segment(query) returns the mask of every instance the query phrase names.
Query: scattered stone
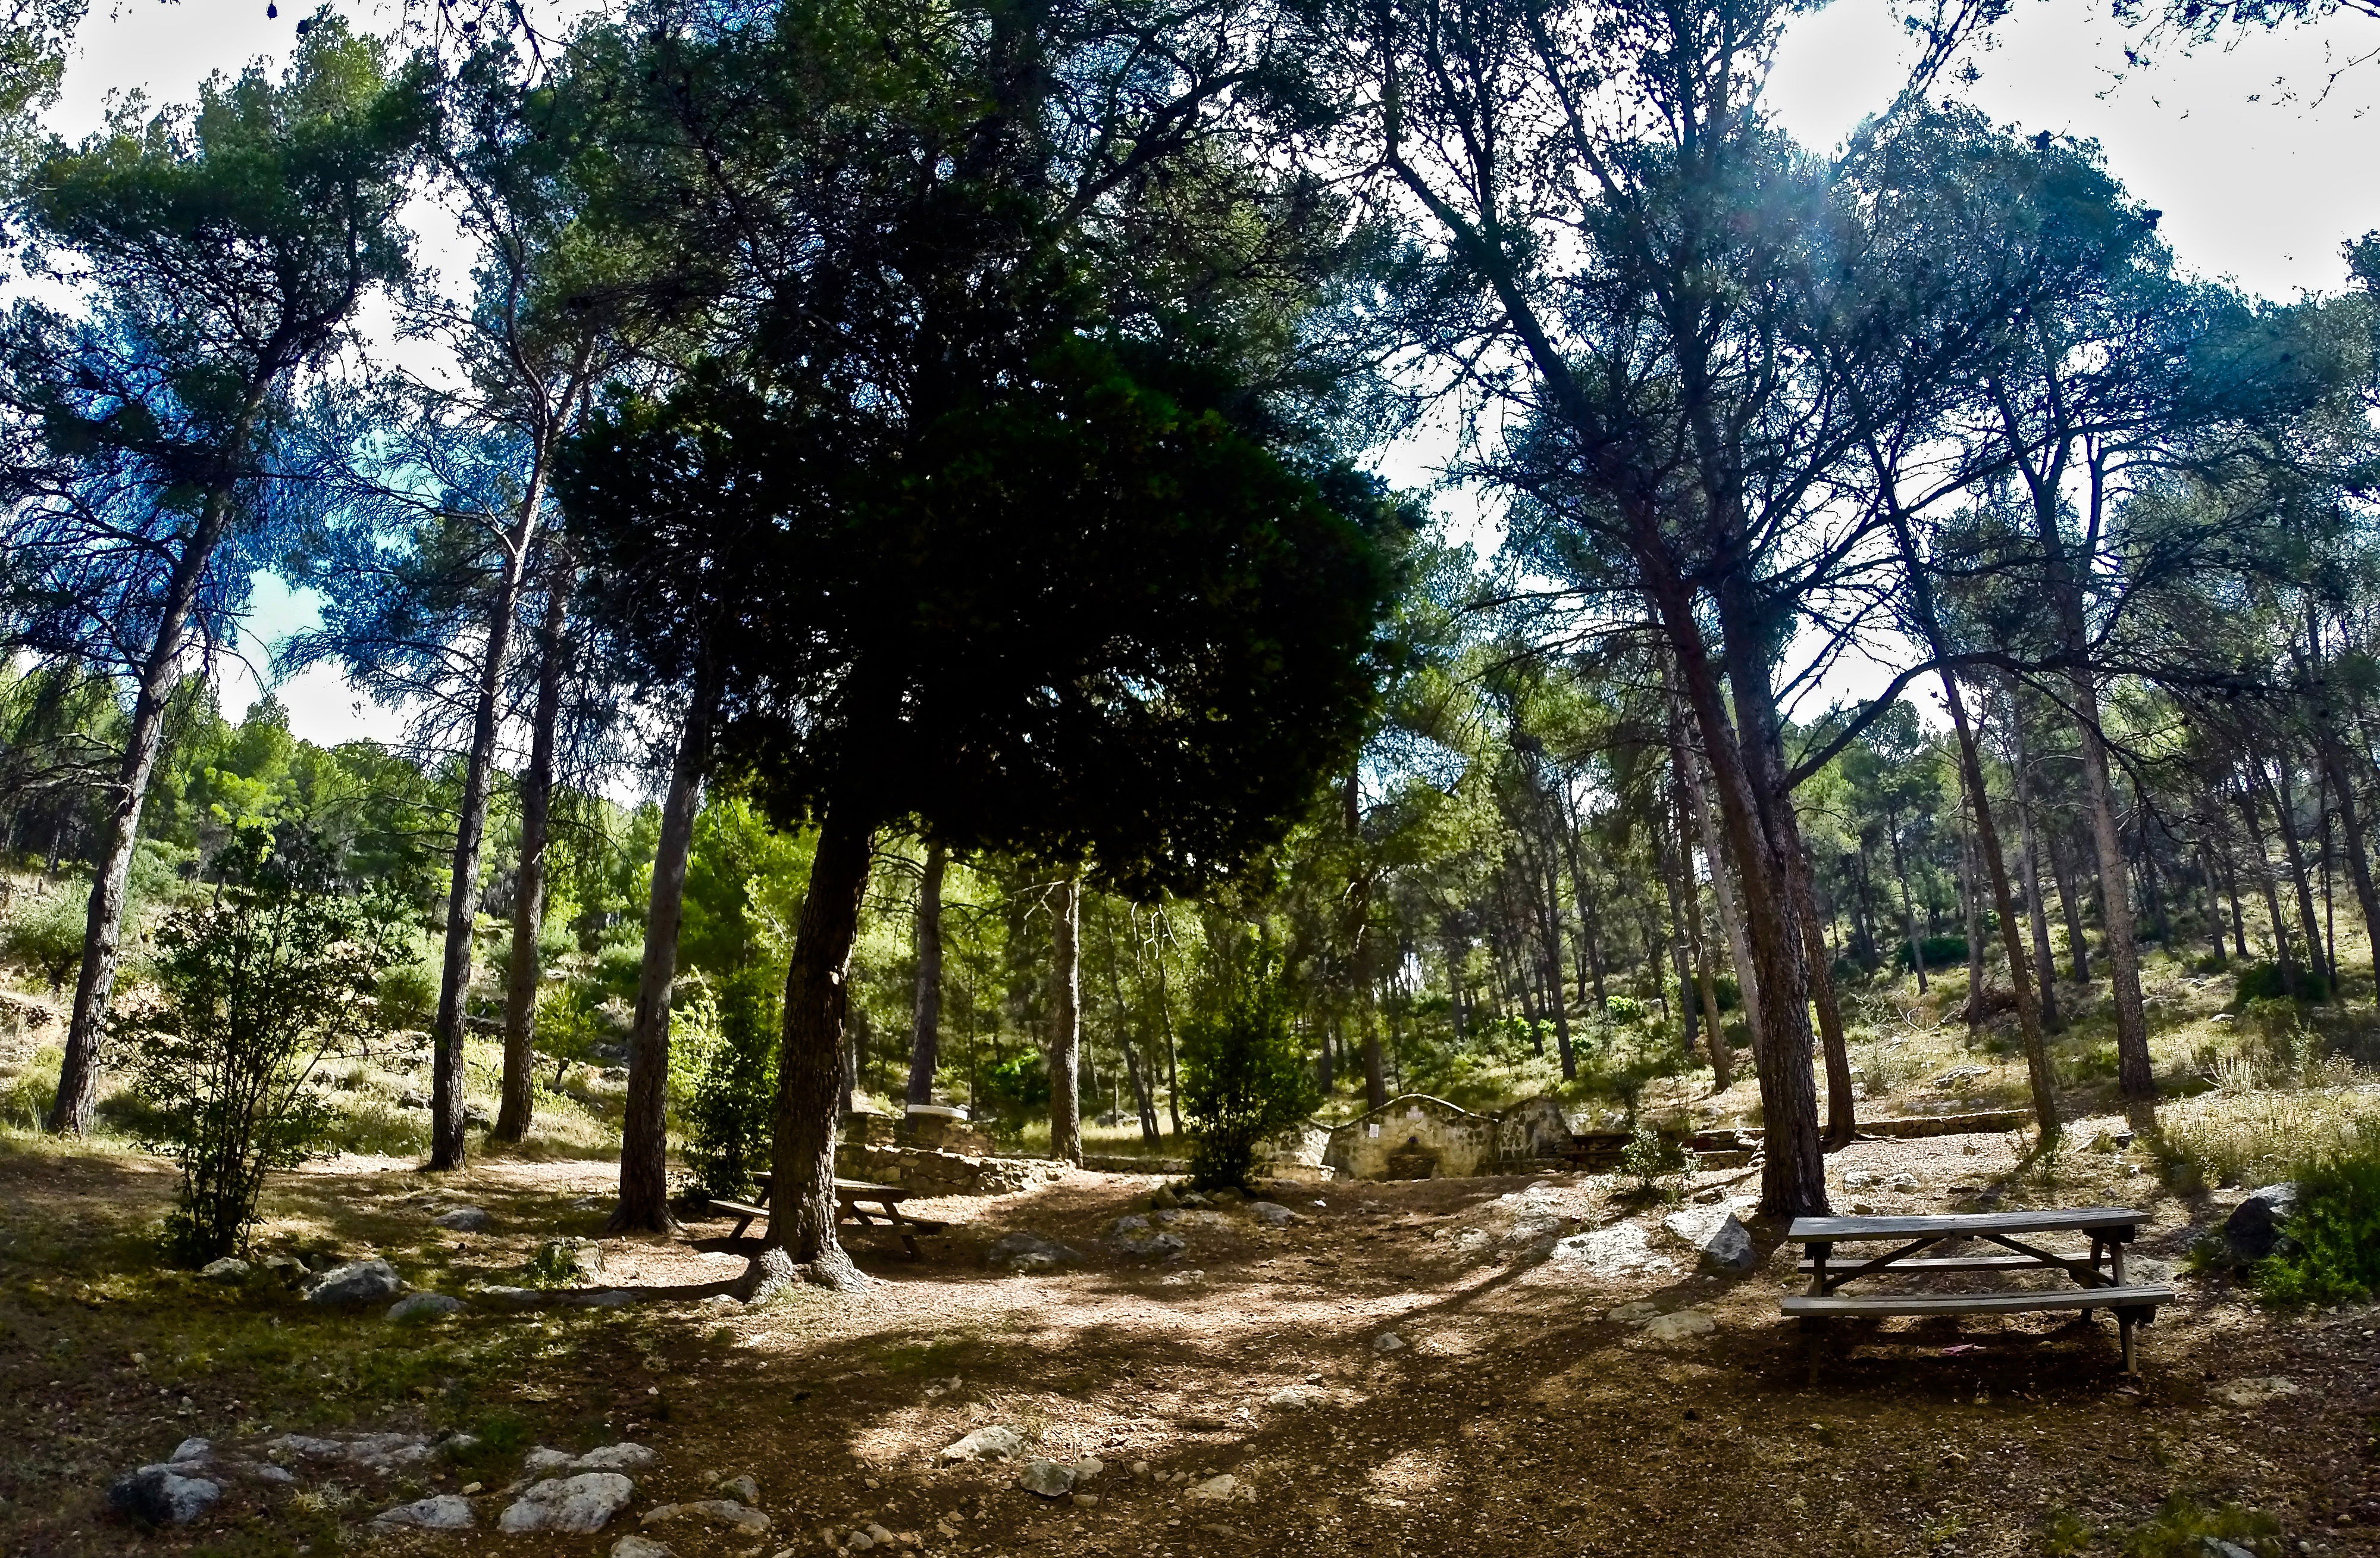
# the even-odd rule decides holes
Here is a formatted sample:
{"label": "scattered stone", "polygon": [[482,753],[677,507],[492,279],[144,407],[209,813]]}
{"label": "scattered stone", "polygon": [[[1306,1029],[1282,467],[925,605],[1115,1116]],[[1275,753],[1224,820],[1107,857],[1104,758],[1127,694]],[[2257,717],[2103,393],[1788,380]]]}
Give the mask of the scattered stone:
{"label": "scattered stone", "polygon": [[1233,1187],[1227,1186],[1211,1192],[1210,1199],[1217,1205],[1231,1205],[1239,1203],[1245,1198],[1241,1190]]}
{"label": "scattered stone", "polygon": [[2201,1550],[2204,1558],[2254,1558],[2254,1554],[2245,1548],[2236,1543],[2210,1536],[2200,1538]]}
{"label": "scattered stone", "polygon": [[2277,1398],[2299,1394],[2300,1388],[2291,1379],[2280,1376],[2237,1380],[2216,1387],[2211,1394],[2219,1401],[2229,1406],[2245,1408],[2260,1406]]}
{"label": "scattered stone", "polygon": [[376,1259],[347,1263],[322,1274],[306,1292],[307,1302],[327,1306],[372,1302],[394,1297],[404,1291],[404,1283],[387,1260]]}
{"label": "scattered stone", "polygon": [[540,1243],[530,1264],[538,1272],[558,1281],[590,1281],[601,1272],[602,1260],[601,1247],[591,1240],[558,1238]]}
{"label": "scattered stone", "polygon": [[275,1465],[265,1464],[250,1467],[251,1474],[260,1480],[280,1484],[293,1484],[297,1479],[294,1475],[285,1468]]}
{"label": "scattered stone", "polygon": [[231,1257],[224,1257],[210,1262],[199,1270],[199,1275],[205,1280],[225,1283],[236,1283],[245,1280],[253,1269],[249,1261]]}
{"label": "scattered stone", "polygon": [[384,1475],[428,1461],[433,1454],[425,1436],[385,1431],[340,1440],[286,1433],[266,1442],[268,1454],[309,1459],[342,1459],[365,1469]]}
{"label": "scattered stone", "polygon": [[1288,1386],[1275,1392],[1266,1399],[1266,1406],[1283,1410],[1304,1410],[1327,1405],[1328,1398],[1325,1393],[1312,1386],[1300,1384]]}
{"label": "scattered stone", "polygon": [[2245,1265],[2294,1248],[2285,1230],[2297,1207],[2298,1187],[2290,1181],[2254,1189],[2228,1216],[2224,1226],[2225,1240],[2233,1261]]}
{"label": "scattered stone", "polygon": [[1146,1477],[1150,1470],[1148,1463],[1145,1461],[1136,1461],[1131,1464],[1130,1470],[1131,1475],[1136,1478]]}
{"label": "scattered stone", "polygon": [[1653,1248],[1645,1228],[1632,1222],[1623,1222],[1558,1239],[1548,1252],[1550,1261],[1582,1263],[1595,1275],[1606,1277],[1672,1272],[1678,1270],[1674,1261]]}
{"label": "scattered stone", "polygon": [[1073,1502],[1077,1507],[1089,1508],[1097,1507],[1100,1501],[1097,1493],[1077,1491],[1072,1495]]}
{"label": "scattered stone", "polygon": [[1671,1343],[1710,1333],[1717,1329],[1716,1321],[1709,1313],[1698,1308],[1686,1308],[1656,1317],[1645,1325],[1641,1333],[1646,1340],[1655,1343]]}
{"label": "scattered stone", "polygon": [[1111,1230],[1111,1234],[1119,1236],[1135,1234],[1146,1234],[1150,1228],[1149,1218],[1141,1214],[1129,1214],[1117,1218]]}
{"label": "scattered stone", "polygon": [[1082,1253],[1067,1246],[1027,1232],[1021,1231],[1005,1235],[992,1245],[987,1256],[989,1265],[1021,1272],[1047,1271],[1062,1265],[1081,1263],[1085,1258]]}
{"label": "scattered stone", "polygon": [[1075,1473],[1073,1467],[1044,1459],[1036,1459],[1026,1464],[1018,1477],[1018,1486],[1046,1498],[1057,1498],[1072,1491],[1075,1481]]}
{"label": "scattered stone", "polygon": [[535,1307],[545,1300],[546,1295],[538,1290],[510,1285],[489,1285],[477,1290],[478,1296],[504,1308],[517,1309]]}
{"label": "scattered stone", "polygon": [[1877,1210],[1873,1203],[1865,1200],[1854,1200],[1851,1205],[1852,1214],[1858,1216],[1875,1215]]}
{"label": "scattered stone", "polygon": [[475,1518],[468,1499],[453,1494],[442,1494],[428,1497],[381,1512],[373,1520],[376,1526],[409,1528],[443,1532],[474,1529]]}
{"label": "scattered stone", "polygon": [[1211,1502],[1253,1501],[1256,1495],[1254,1486],[1228,1472],[1197,1483],[1188,1490],[1187,1497]]}
{"label": "scattered stone", "polygon": [[613,1308],[628,1307],[639,1301],[643,1295],[635,1290],[615,1288],[587,1295],[571,1295],[569,1299],[579,1308]]}
{"label": "scattered stone", "polygon": [[610,1558],[672,1558],[672,1550],[663,1544],[639,1535],[630,1534],[620,1538],[610,1550]]}
{"label": "scattered stone", "polygon": [[106,1491],[109,1507],[119,1515],[154,1526],[186,1525],[200,1517],[220,1499],[222,1489],[219,1482],[206,1478],[186,1476],[170,1465],[145,1466],[116,1479]]}
{"label": "scattered stone", "polygon": [[1877,1176],[1865,1171],[1854,1170],[1843,1174],[1840,1183],[1844,1189],[1866,1188],[1878,1184]]}
{"label": "scattered stone", "polygon": [[713,1484],[714,1491],[733,1496],[747,1504],[757,1506],[759,1503],[759,1492],[756,1479],[747,1474],[722,1479]]}
{"label": "scattered stone", "polygon": [[1211,1207],[1213,1203],[1208,1196],[1194,1190],[1180,1192],[1177,1198],[1177,1204],[1182,1207],[1195,1209],[1207,1209]]}
{"label": "scattered stone", "polygon": [[208,1459],[212,1452],[211,1441],[201,1437],[189,1437],[181,1442],[168,1457],[168,1466]]}
{"label": "scattered stone", "polygon": [[466,1307],[462,1300],[448,1295],[431,1292],[419,1292],[406,1296],[392,1306],[386,1313],[387,1321],[399,1322],[433,1318],[459,1311]]}
{"label": "scattered stone", "polygon": [[466,1206],[453,1209],[432,1219],[434,1225],[451,1231],[466,1233],[480,1233],[487,1231],[492,1224],[492,1218],[485,1210],[478,1207]]}
{"label": "scattered stone", "polygon": [[503,1513],[499,1526],[506,1532],[551,1531],[587,1535],[598,1531],[632,1499],[633,1484],[628,1478],[614,1472],[589,1472],[565,1479],[551,1479],[536,1483]]}
{"label": "scattered stone", "polygon": [[1177,1256],[1186,1250],[1186,1240],[1178,1235],[1168,1232],[1159,1232],[1141,1236],[1120,1235],[1113,1241],[1114,1247],[1120,1253],[1142,1259],[1165,1260]]}
{"label": "scattered stone", "polygon": [[1013,1428],[995,1424],[978,1428],[941,1451],[937,1459],[943,1464],[964,1461],[1008,1460],[1019,1453],[1025,1445],[1024,1436]]}
{"label": "scattered stone", "polygon": [[1893,1175],[1885,1184],[1885,1187],[1897,1192],[1911,1192],[1918,1189],[1918,1182],[1912,1175],[1904,1172]]}
{"label": "scattered stone", "polygon": [[1150,1197],[1150,1204],[1153,1210],[1172,1209],[1179,1204],[1178,1195],[1171,1187],[1161,1186]]}
{"label": "scattered stone", "polygon": [[1658,1316],[1661,1311],[1658,1301],[1648,1298],[1629,1301],[1618,1306],[1607,1312],[1606,1319],[1615,1322],[1632,1325],[1641,1325]]}
{"label": "scattered stone", "polygon": [[1728,1274],[1741,1274],[1752,1271],[1756,1263],[1756,1255],[1749,1231],[1726,1209],[1716,1207],[1700,1211],[1682,1211],[1668,1215],[1662,1224],[1669,1233],[1697,1250],[1698,1260],[1706,1270]]}
{"label": "scattered stone", "polygon": [[1386,1332],[1375,1337],[1371,1345],[1376,1355],[1386,1356],[1406,1349],[1407,1344],[1402,1336],[1392,1332]]}
{"label": "scattered stone", "polygon": [[1301,1214],[1287,1207],[1272,1201],[1259,1200],[1249,1203],[1248,1209],[1256,1223],[1265,1226],[1284,1226],[1303,1221]]}
{"label": "scattered stone", "polygon": [[1073,1465],[1078,1483],[1087,1482],[1101,1475],[1105,1469],[1105,1464],[1096,1455],[1087,1455]]}
{"label": "scattered stone", "polygon": [[722,1293],[712,1295],[699,1301],[700,1307],[712,1309],[739,1309],[744,1307],[741,1301],[731,1294]]}
{"label": "scattered stone", "polygon": [[640,1525],[650,1526],[688,1518],[699,1519],[714,1525],[733,1527],[747,1535],[758,1535],[771,1529],[771,1518],[764,1512],[750,1508],[735,1499],[713,1499],[660,1505],[647,1512],[641,1518]]}

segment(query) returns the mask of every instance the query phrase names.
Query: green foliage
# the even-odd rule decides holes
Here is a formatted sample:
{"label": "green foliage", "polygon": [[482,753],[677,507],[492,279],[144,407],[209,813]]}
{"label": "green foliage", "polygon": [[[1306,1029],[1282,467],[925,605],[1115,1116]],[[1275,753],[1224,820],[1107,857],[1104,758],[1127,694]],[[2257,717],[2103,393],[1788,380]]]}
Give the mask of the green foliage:
{"label": "green foliage", "polygon": [[435,1016],[440,979],[436,968],[418,958],[394,964],[380,978],[375,992],[381,1024],[389,1030],[425,1029]]}
{"label": "green foliage", "polygon": [[1621,1174],[1633,1181],[1638,1193],[1672,1198],[1694,1163],[1693,1154],[1677,1136],[1663,1132],[1649,1121],[1638,1120],[1621,1156]]}
{"label": "green foliage", "polygon": [[1047,1060],[1039,1052],[1029,1049],[986,1065],[978,1076],[977,1095],[982,1105],[1013,1131],[1027,1117],[1046,1111],[1051,1095]]}
{"label": "green foliage", "polygon": [[[2285,1000],[2289,993],[2280,967],[2275,962],[2265,961],[2242,966],[2236,974],[2234,1009],[2243,1009],[2255,1002]],[[2313,1004],[2325,1004],[2331,998],[2327,978],[2301,968],[2294,975],[2298,1000]]]}
{"label": "green foliage", "polygon": [[2275,1305],[2362,1303],[2380,1291],[2380,1120],[2360,1119],[2344,1143],[2302,1163],[2295,1178],[2300,1190],[2297,1208],[2287,1225],[2288,1246],[2258,1263],[2251,1275],[2260,1295]]}
{"label": "green foliage", "polygon": [[1204,1187],[1235,1186],[1245,1182],[1258,1143],[1305,1120],[1320,1103],[1313,1071],[1293,1033],[1291,1001],[1270,961],[1259,955],[1234,971],[1229,987],[1217,992],[1213,1005],[1186,1027],[1182,1048],[1184,1118],[1193,1139],[1192,1164],[1194,1181]]}
{"label": "green foliage", "polygon": [[710,1195],[744,1199],[753,1188],[752,1173],[764,1165],[771,1142],[782,993],[779,980],[764,968],[749,968],[727,978],[720,986],[716,1003],[715,1029],[702,1054],[698,1076],[686,1109],[686,1156],[701,1189]]}
{"label": "green foliage", "polygon": [[0,1126],[30,1130],[40,1129],[55,1102],[58,1074],[63,1056],[62,1049],[53,1044],[32,1053],[18,1074],[0,1088]]}
{"label": "green foliage", "polygon": [[2279,1523],[2271,1515],[2232,1502],[2208,1505],[2185,1493],[2175,1493],[2166,1500],[2155,1517],[2131,1534],[2122,1549],[2125,1558],[2204,1558],[2214,1541],[2228,1541],[2247,1548],[2260,1558],[2278,1558],[2284,1551]]}
{"label": "green foliage", "polygon": [[9,956],[27,967],[54,993],[62,992],[79,971],[87,925],[87,906],[79,895],[58,890],[29,900],[20,898],[0,936]]}
{"label": "green foliage", "polygon": [[540,992],[536,1028],[537,1049],[555,1061],[555,1073],[547,1087],[559,1091],[572,1065],[590,1063],[609,1029],[601,1011],[603,992],[587,980],[573,979],[543,986]]}
{"label": "green foliage", "polygon": [[361,1051],[373,1032],[379,980],[396,954],[387,917],[379,907],[278,883],[235,894],[221,907],[181,910],[160,926],[152,968],[158,1000],[116,1015],[111,1035],[133,1060],[136,1095],[151,1111],[150,1146],[173,1157],[182,1170],[176,1207],[166,1220],[167,1242],[178,1258],[196,1265],[234,1251],[254,1221],[264,1172],[303,1161],[327,1126],[328,1103],[312,1081],[324,1060]]}
{"label": "green foliage", "polygon": [[[1939,969],[1964,963],[1968,955],[1968,943],[1963,936],[1925,936],[1918,943],[1929,970]],[[1897,968],[1906,971],[1913,969],[1908,941],[1902,940],[1895,948],[1893,962]]]}

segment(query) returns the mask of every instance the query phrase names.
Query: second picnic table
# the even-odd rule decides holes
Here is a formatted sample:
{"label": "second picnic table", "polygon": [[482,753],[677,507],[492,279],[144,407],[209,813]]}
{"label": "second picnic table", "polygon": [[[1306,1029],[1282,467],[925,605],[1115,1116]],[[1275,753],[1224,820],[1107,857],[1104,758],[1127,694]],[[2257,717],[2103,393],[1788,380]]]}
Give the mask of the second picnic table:
{"label": "second picnic table", "polygon": [[[1784,1314],[1807,1320],[1829,1317],[1998,1313],[2047,1310],[2112,1309],[2118,1317],[2124,1370],[2137,1374],[2133,1325],[2153,1321],[2157,1306],[2176,1297],[2170,1286],[2130,1283],[2124,1269],[2125,1250],[2148,1215],[2132,1208],[2096,1208],[1913,1216],[1803,1217],[1794,1220],[1786,1238],[1806,1248],[1800,1268],[1810,1273],[1809,1291],[1780,1301]],[[1837,1290],[1852,1281],[1890,1273],[2058,1271],[2074,1278],[2078,1288],[2046,1290],[1843,1295]],[[1919,1252],[1947,1241],[1972,1239],[1993,1244],[2007,1252],[1918,1258]],[[2052,1251],[2027,1241],[2037,1235],[2075,1233],[2089,1235],[2088,1251]],[[1837,1263],[1833,1256],[1838,1243],[1896,1241],[1898,1248]]]}
{"label": "second picnic table", "polygon": [[[921,1255],[915,1241],[917,1235],[941,1234],[946,1226],[943,1223],[911,1217],[898,1207],[911,1193],[901,1187],[839,1178],[833,1181],[837,1196],[839,1222],[852,1222],[865,1227],[893,1229],[913,1259]],[[772,1175],[763,1173],[753,1175],[758,1189],[757,1205],[713,1199],[711,1205],[739,1216],[730,1238],[740,1237],[754,1220],[771,1215],[767,1206],[773,1189]]]}

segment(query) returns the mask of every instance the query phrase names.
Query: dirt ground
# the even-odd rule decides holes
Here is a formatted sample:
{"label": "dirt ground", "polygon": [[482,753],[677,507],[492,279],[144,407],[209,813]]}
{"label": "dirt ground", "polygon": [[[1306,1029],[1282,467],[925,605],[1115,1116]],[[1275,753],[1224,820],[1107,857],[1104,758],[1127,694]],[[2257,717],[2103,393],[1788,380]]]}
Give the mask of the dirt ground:
{"label": "dirt ground", "polygon": [[[803,1293],[760,1308],[683,1301],[521,1312],[486,1303],[421,1325],[310,1308],[275,1281],[221,1285],[163,1268],[151,1235],[173,1182],[151,1159],[0,1147],[0,1552],[605,1554],[652,1504],[709,1497],[720,1478],[748,1472],[773,1528],[760,1538],[682,1522],[646,1530],[681,1558],[830,1552],[873,1521],[904,1551],[968,1554],[1512,1554],[2182,1552],[2218,1529],[2263,1554],[2380,1552],[2379,1314],[2370,1308],[2277,1316],[2180,1262],[2235,1197],[2169,1195],[2123,1152],[2070,1153],[2048,1182],[2000,1137],[1857,1143],[1830,1161],[1831,1175],[1912,1175],[1914,1188],[1839,1190],[1882,1211],[2132,1203],[2154,1214],[2139,1256],[2173,1262],[2180,1298],[2143,1336],[2144,1381],[2120,1378],[2113,1322],[2051,1315],[1798,1330],[1776,1301],[1800,1285],[1776,1229],[1755,1225],[1762,1263],[1744,1278],[1709,1278],[1605,1176],[1573,1175],[1278,1187],[1300,1222],[1269,1229],[1234,1206],[1177,1219],[1188,1248],[1155,1264],[1118,1253],[1107,1232],[1118,1215],[1145,1211],[1158,1180],[1082,1173],[1020,1197],[914,1203],[953,1225],[917,1261],[868,1244],[865,1294]],[[492,1163],[434,1181],[400,1163],[343,1159],[277,1182],[259,1249],[391,1260],[413,1284],[462,1296],[507,1282],[544,1238],[599,1235],[612,1171],[605,1163]],[[107,1480],[198,1434],[235,1450],[283,1432],[468,1431],[479,1442],[389,1475],[354,1472],[277,1489],[237,1482],[195,1528],[147,1533],[104,1513]],[[529,1446],[585,1451],[625,1439],[657,1452],[631,1505],[597,1536],[503,1536],[494,1526]],[[603,1241],[604,1287],[712,1283],[742,1269],[712,1222],[668,1240]],[[1013,1464],[935,1465],[941,1448],[993,1423],[1018,1429],[1038,1456],[1104,1462],[1086,1502],[1022,1491]],[[1553,1238],[1631,1219],[1650,1231],[1649,1263],[1617,1272],[1543,1253]],[[450,1536],[374,1528],[375,1512],[438,1491],[471,1493],[478,1529]],[[1023,1229],[1083,1251],[1082,1265],[1024,1276],[987,1269],[989,1244]],[[1657,1341],[1643,1316],[1693,1307],[1709,1331]],[[467,1203],[490,1211],[489,1233],[448,1234],[430,1219]],[[1692,1188],[1749,1198],[1749,1177],[1705,1174]],[[1190,1491],[1228,1472],[1231,1498]]]}

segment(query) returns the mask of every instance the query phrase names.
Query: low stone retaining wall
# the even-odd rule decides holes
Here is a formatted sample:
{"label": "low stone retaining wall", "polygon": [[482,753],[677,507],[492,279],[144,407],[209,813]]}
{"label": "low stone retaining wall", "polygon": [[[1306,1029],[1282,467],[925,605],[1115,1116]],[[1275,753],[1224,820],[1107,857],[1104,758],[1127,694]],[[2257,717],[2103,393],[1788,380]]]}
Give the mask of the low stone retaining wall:
{"label": "low stone retaining wall", "polygon": [[1977,1133],[2004,1133],[2026,1128],[2033,1123],[2032,1110],[2020,1108],[1956,1114],[1926,1115],[1858,1122],[1856,1128],[1860,1136],[1900,1139]]}
{"label": "low stone retaining wall", "polygon": [[1053,1160],[976,1157],[943,1151],[846,1141],[836,1147],[836,1173],[841,1177],[896,1185],[921,1196],[996,1196],[1038,1187],[1062,1175],[1066,1166]]}
{"label": "low stone retaining wall", "polygon": [[1138,1157],[1116,1155],[1087,1155],[1082,1162],[1085,1169],[1113,1174],[1162,1175],[1171,1177],[1187,1175],[1190,1171],[1189,1160],[1178,1158]]}

